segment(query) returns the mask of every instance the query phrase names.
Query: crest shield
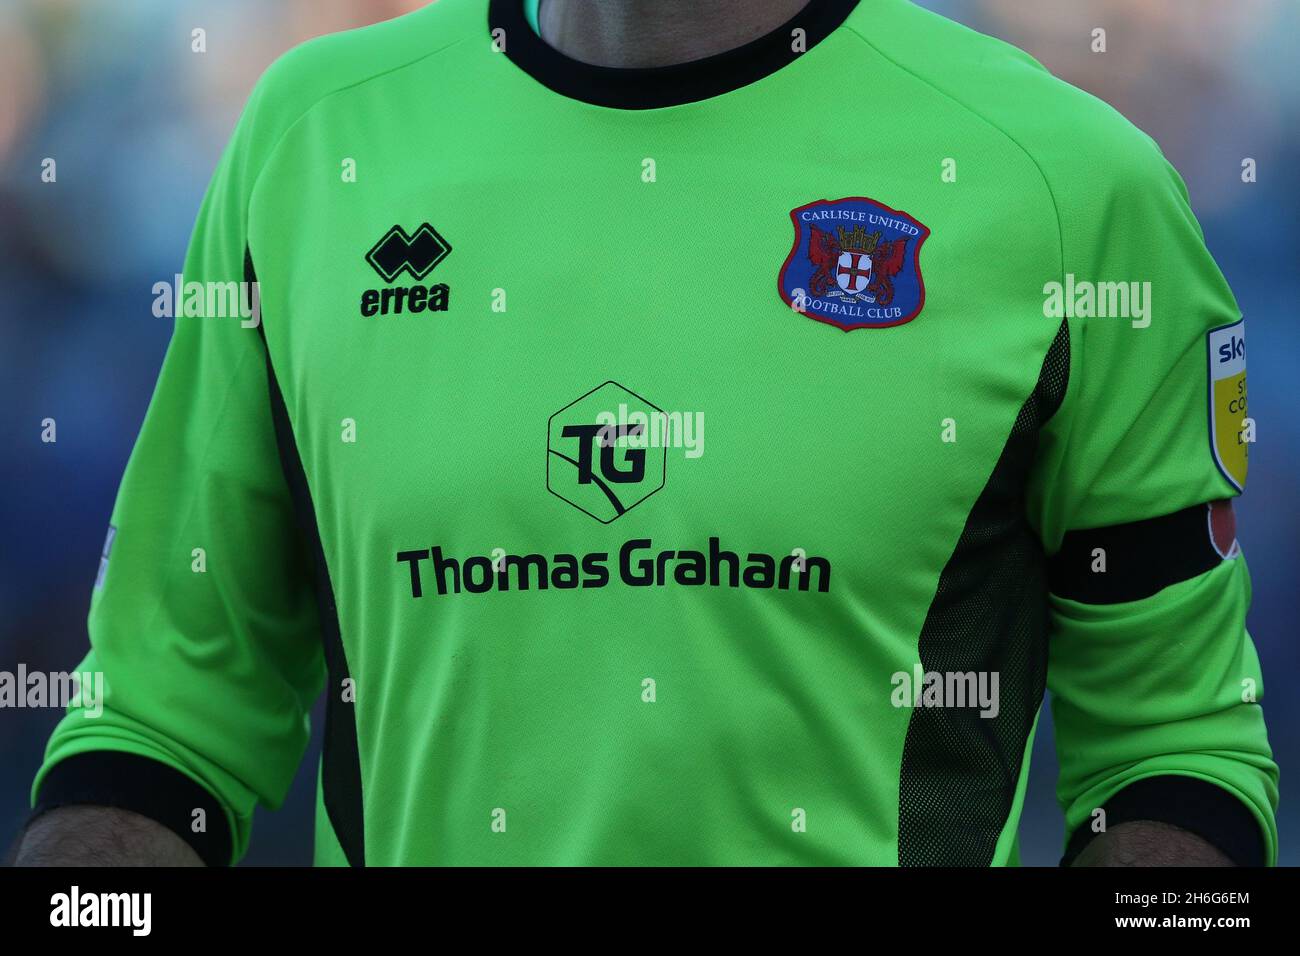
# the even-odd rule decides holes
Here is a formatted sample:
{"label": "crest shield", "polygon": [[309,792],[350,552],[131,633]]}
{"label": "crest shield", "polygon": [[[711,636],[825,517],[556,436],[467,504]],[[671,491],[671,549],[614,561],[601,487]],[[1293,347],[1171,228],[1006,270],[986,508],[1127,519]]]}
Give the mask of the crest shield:
{"label": "crest shield", "polygon": [[931,230],[910,215],[867,197],[850,197],[837,200],[818,200],[790,211],[795,234],[793,245],[778,276],[778,291],[785,305],[809,317],[845,330],[898,326],[914,319],[924,307],[925,291],[919,260],[922,247]]}

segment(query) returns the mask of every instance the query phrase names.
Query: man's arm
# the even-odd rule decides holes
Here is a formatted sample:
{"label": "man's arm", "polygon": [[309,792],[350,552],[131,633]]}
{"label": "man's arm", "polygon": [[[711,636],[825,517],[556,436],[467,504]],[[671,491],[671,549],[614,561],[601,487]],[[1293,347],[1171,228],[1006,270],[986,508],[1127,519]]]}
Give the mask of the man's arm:
{"label": "man's arm", "polygon": [[14,866],[64,866],[83,867],[114,866],[173,866],[196,867],[204,865],[197,853],[182,839],[162,824],[130,811],[94,806],[75,806],[52,810],[37,817],[28,827],[20,839]]}
{"label": "man's arm", "polygon": [[1064,862],[1109,865],[1199,864],[1207,859],[1204,842],[1238,865],[1262,865],[1276,860],[1277,767],[1272,758],[1260,705],[1264,690],[1258,656],[1245,626],[1251,587],[1246,560],[1236,539],[1232,501],[1246,481],[1245,333],[1239,308],[1206,247],[1180,179],[1151,143],[1120,130],[1102,179],[1061,191],[1068,203],[1063,249],[1065,271],[1100,281],[1140,283],[1146,307],[1139,316],[1069,317],[1071,360],[1066,398],[1041,436],[1030,489],[1030,512],[1050,556],[1048,677],[1068,838]]}
{"label": "man's arm", "polygon": [[1120,824],[1093,839],[1071,864],[1080,867],[1167,867],[1190,866],[1228,867],[1236,865],[1229,857],[1209,842],[1194,834],[1175,826],[1155,821],[1142,821]]}
{"label": "man's arm", "polygon": [[292,114],[275,90],[298,88],[274,68],[258,86],[213,177],[197,219],[183,269],[187,310],[178,309],[163,368],[118,494],[88,616],[90,651],[76,670],[96,692],[75,703],[54,730],[31,792],[37,816],[23,844],[22,863],[72,863],[87,857],[118,864],[176,858],[176,839],[188,843],[192,855],[211,865],[230,865],[246,850],[255,805],[276,806],[283,800],[309,739],[309,713],[326,676],[309,552],[303,540],[282,466],[272,399],[272,362],[260,326],[243,312],[257,299],[249,287],[259,250],[249,231],[250,192]]}

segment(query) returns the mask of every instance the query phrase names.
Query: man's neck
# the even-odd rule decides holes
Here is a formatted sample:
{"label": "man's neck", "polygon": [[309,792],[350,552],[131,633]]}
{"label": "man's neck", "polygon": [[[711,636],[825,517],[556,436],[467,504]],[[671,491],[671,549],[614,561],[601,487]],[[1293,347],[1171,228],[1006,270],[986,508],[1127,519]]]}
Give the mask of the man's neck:
{"label": "man's neck", "polygon": [[539,26],[542,39],[568,57],[587,63],[611,67],[659,67],[696,60],[739,47],[777,28],[795,16],[809,0],[541,0]]}

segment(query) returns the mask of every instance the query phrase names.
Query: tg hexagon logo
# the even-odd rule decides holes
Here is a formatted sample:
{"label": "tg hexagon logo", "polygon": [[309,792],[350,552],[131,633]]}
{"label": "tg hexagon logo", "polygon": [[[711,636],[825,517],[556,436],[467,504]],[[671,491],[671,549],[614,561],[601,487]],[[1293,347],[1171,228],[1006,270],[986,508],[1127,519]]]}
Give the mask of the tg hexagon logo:
{"label": "tg hexagon logo", "polygon": [[663,420],[664,411],[618,383],[607,381],[553,414],[548,423],[547,485],[549,492],[607,525],[662,488],[666,480],[666,452],[663,441],[653,441],[652,427]]}

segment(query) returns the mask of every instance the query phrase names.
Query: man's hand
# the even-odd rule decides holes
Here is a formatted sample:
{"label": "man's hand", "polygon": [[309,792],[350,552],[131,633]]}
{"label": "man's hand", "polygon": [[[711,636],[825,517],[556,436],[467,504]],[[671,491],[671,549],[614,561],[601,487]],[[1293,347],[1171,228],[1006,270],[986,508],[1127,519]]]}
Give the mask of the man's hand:
{"label": "man's hand", "polygon": [[1104,867],[1167,867],[1200,866],[1229,867],[1235,865],[1232,860],[1211,844],[1191,832],[1166,823],[1151,821],[1133,821],[1119,824],[1093,838],[1074,861],[1073,866]]}
{"label": "man's hand", "polygon": [[203,866],[202,860],[186,842],[162,824],[129,811],[97,806],[70,806],[49,811],[39,816],[27,829],[21,839],[14,866],[70,866],[85,867],[108,866]]}

